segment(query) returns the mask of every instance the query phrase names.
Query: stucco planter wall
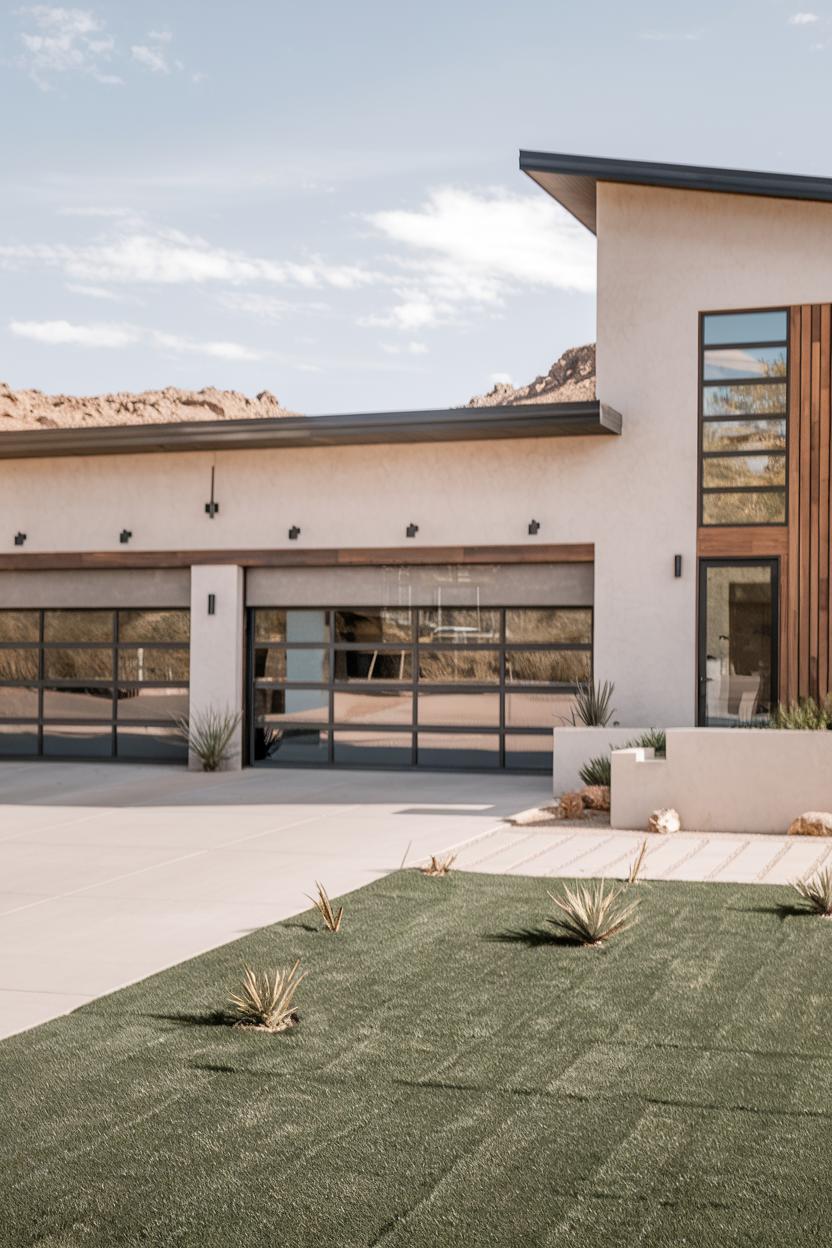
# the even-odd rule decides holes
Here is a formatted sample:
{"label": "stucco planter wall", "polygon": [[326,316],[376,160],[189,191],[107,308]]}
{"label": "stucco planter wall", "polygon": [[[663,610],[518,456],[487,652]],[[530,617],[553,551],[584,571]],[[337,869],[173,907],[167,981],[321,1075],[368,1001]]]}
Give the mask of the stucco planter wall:
{"label": "stucco planter wall", "polygon": [[635,727],[581,727],[565,726],[553,729],[553,793],[558,795],[584,786],[579,774],[580,769],[590,758],[610,752],[641,736],[647,729]]}
{"label": "stucco planter wall", "polygon": [[644,830],[652,810],[672,806],[679,812],[683,829],[707,832],[785,833],[792,819],[808,810],[832,811],[832,732],[706,728],[702,729],[672,729],[667,732],[667,758],[655,759],[650,750],[627,750],[612,754],[611,821],[614,828]]}

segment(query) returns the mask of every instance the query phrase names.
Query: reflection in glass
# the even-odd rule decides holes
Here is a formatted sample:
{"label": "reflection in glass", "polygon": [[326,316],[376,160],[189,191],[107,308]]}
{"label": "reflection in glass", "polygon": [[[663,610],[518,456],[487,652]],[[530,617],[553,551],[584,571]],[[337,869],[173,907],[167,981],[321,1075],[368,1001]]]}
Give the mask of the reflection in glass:
{"label": "reflection in glass", "polygon": [[254,613],[254,634],[256,642],[271,642],[326,643],[329,639],[329,628],[330,612],[318,610],[258,608]]}
{"label": "reflection in glass", "polygon": [[44,615],[44,640],[48,642],[73,642],[104,643],[113,641],[114,629],[113,611],[95,610],[45,610]]}
{"label": "reflection in glass", "polygon": [[704,355],[704,380],[731,380],[744,378],[786,377],[786,346],[775,347],[736,347],[724,349],[707,350]]}
{"label": "reflection in glass", "polygon": [[150,647],[120,648],[118,660],[118,679],[128,681],[155,681],[176,683],[187,682],[189,677],[189,649],[155,649]]}
{"label": "reflection in glass", "polygon": [[189,716],[189,692],[187,687],[174,687],[116,688],[117,708],[117,717],[120,722],[159,720],[163,721],[176,720]]}
{"label": "reflection in glass", "polygon": [[338,764],[371,767],[387,766],[392,767],[405,767],[410,765],[412,757],[412,737],[410,733],[400,733],[376,730],[367,732],[350,731],[341,729],[334,733],[334,762]]}
{"label": "reflection in glass", "polygon": [[327,730],[299,725],[283,725],[276,727],[267,724],[255,723],[253,750],[255,761],[271,761],[286,764],[324,763],[328,762],[329,734]]}
{"label": "reflection in glass", "polygon": [[0,649],[0,680],[7,681],[30,681],[38,679],[39,654],[37,650]]}
{"label": "reflection in glass", "polygon": [[396,643],[411,642],[413,635],[413,614],[408,608],[369,608],[363,609],[338,610],[335,614],[335,642],[340,642],[364,644],[371,643]]}
{"label": "reflection in glass", "polygon": [[443,644],[492,643],[500,641],[500,613],[496,610],[454,607],[421,608],[419,618],[419,640],[423,643]]}
{"label": "reflection in glass", "polygon": [[39,642],[39,611],[31,611],[0,610],[0,642]]}
{"label": "reflection in glass", "polygon": [[18,686],[0,686],[0,718],[7,719],[25,719],[38,717],[38,693],[37,688]]}
{"label": "reflection in glass", "polygon": [[329,694],[327,690],[284,688],[256,688],[255,693],[255,714],[259,720],[275,723],[283,719],[295,719],[326,723],[329,718]]}
{"label": "reflection in glass", "polygon": [[574,699],[573,694],[565,692],[557,693],[538,691],[517,691],[507,690],[505,697],[505,722],[507,727],[537,727],[551,729],[569,722]]}
{"label": "reflection in glass", "polygon": [[417,713],[419,725],[499,727],[499,694],[495,692],[454,692],[420,692],[418,697]]}
{"label": "reflection in glass", "polygon": [[144,761],[187,762],[188,754],[187,742],[176,727],[130,725],[126,727],[119,727],[117,731],[117,757]]}
{"label": "reflection in glass", "polygon": [[704,524],[732,525],[785,523],[786,515],[786,502],[784,489],[766,493],[753,492],[747,493],[726,493],[704,494],[702,500]]}
{"label": "reflection in glass", "polygon": [[362,681],[397,682],[410,681],[412,677],[412,660],[410,651],[381,651],[375,650],[359,651],[345,650],[335,652],[335,681],[340,682]]}
{"label": "reflection in glass", "polygon": [[38,754],[38,726],[7,723],[0,723],[0,756],[32,756]]}
{"label": "reflection in glass", "polygon": [[418,736],[418,762],[424,766],[442,768],[495,768],[499,766],[499,737],[495,735],[468,733],[449,734],[420,732]]}
{"label": "reflection in glass", "polygon": [[703,426],[703,451],[729,450],[763,451],[786,450],[786,422],[784,418],[774,420],[750,420],[705,422]]}
{"label": "reflection in glass", "polygon": [[515,642],[592,644],[592,608],[512,608],[506,610],[506,642]]}
{"label": "reflection in glass", "polygon": [[590,679],[591,673],[591,651],[508,651],[506,655],[506,682],[514,684],[531,683],[563,683],[570,684]]}
{"label": "reflection in glass", "polygon": [[54,688],[44,687],[43,696],[43,714],[45,719],[84,720],[111,720],[113,716],[113,700],[111,687],[103,687],[96,689],[70,687]]}
{"label": "reflection in glass", "polygon": [[764,722],[771,709],[773,676],[774,623],[775,615],[772,567],[765,565],[710,566],[706,568],[704,616],[705,620],[705,715],[707,724],[726,726]]}
{"label": "reflection in glass", "polygon": [[552,764],[552,739],[550,735],[516,735],[508,734],[505,739],[505,765],[507,769],[537,770],[551,772]]}
{"label": "reflection in glass", "polygon": [[783,342],[787,339],[788,325],[788,314],[785,310],[732,313],[721,313],[708,315],[703,318],[703,340],[706,347],[711,345],[761,342]]}
{"label": "reflection in glass", "polygon": [[785,475],[786,461],[784,455],[770,456],[735,456],[703,459],[702,480],[703,487],[710,488],[785,485]]}
{"label": "reflection in glass", "polygon": [[44,653],[44,668],[46,680],[73,680],[80,681],[113,680],[113,652],[111,648],[99,649],[47,649]]}
{"label": "reflection in glass", "polygon": [[189,642],[190,612],[184,610],[119,610],[119,641],[124,642],[150,643],[155,642]]}
{"label": "reflection in glass", "polygon": [[464,682],[489,684],[499,682],[499,651],[434,651],[422,650],[419,659],[419,680],[431,683],[447,683]]}
{"label": "reflection in glass", "polygon": [[411,724],[413,715],[413,696],[410,691],[390,690],[367,692],[361,692],[357,690],[347,690],[334,692],[334,722],[339,723],[371,724],[375,723],[394,724]]}
{"label": "reflection in glass", "polygon": [[787,409],[786,385],[778,383],[705,386],[703,390],[703,415],[707,417],[725,415],[752,415],[771,416],[782,415]]}
{"label": "reflection in glass", "polygon": [[43,729],[43,752],[45,756],[90,757],[112,757],[113,736],[111,727],[94,727],[90,725],[52,725]]}

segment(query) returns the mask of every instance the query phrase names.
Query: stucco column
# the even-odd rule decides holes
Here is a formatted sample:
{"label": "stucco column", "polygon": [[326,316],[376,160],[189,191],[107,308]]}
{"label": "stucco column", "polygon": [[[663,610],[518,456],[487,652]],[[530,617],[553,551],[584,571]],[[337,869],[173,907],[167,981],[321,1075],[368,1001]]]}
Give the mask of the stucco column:
{"label": "stucco column", "polygon": [[[196,566],[191,567],[190,715],[191,719],[210,710],[233,713],[241,712],[243,708],[244,654],[244,573],[241,567],[231,564]],[[225,768],[231,770],[242,767],[242,723],[236,730]],[[191,769],[199,769],[198,761],[192,755],[188,762]],[[209,615],[209,595],[213,595],[213,613]]]}

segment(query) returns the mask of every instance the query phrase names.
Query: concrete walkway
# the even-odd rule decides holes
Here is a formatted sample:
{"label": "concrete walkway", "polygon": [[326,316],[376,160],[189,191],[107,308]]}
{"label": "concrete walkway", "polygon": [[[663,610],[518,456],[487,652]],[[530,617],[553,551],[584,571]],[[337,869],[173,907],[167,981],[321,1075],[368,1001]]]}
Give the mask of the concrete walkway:
{"label": "concrete walkway", "polygon": [[406,852],[411,863],[499,828],[501,817],[550,798],[547,777],[327,771],[261,771],[206,776],[172,768],[36,762],[0,765],[0,1036],[23,1030],[164,968],[306,908],[318,878],[335,897],[399,867]]}

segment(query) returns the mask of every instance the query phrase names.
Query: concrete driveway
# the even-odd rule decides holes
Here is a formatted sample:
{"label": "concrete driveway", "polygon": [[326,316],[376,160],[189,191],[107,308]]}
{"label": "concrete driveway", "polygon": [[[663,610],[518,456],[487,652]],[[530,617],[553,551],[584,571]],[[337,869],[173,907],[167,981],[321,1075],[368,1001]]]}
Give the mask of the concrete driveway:
{"label": "concrete driveway", "polygon": [[34,762],[0,764],[0,1037],[28,1028],[166,967],[306,908],[317,878],[334,897],[399,867],[406,852],[411,862],[489,834],[499,826],[500,818],[551,799],[549,777],[326,771],[259,771],[206,775],[171,768]]}

